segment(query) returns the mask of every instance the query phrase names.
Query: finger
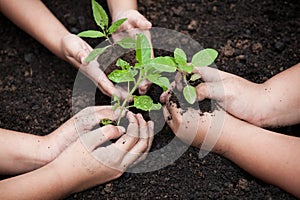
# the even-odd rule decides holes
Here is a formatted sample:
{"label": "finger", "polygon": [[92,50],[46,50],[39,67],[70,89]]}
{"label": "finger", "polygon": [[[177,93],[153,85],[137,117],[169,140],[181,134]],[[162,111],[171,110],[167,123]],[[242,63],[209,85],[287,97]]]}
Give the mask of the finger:
{"label": "finger", "polygon": [[150,81],[146,79],[147,80],[142,81],[142,82],[139,86],[139,94],[143,95],[146,94],[149,89],[151,85],[151,82]]}
{"label": "finger", "polygon": [[153,139],[153,122],[146,123],[142,117],[140,116],[138,116],[139,121],[140,125],[140,134],[141,132],[140,138],[136,145],[124,156],[122,163],[123,166],[127,166],[131,165],[132,166],[136,164],[145,159],[149,150],[150,150]]}
{"label": "finger", "polygon": [[135,16],[136,17],[129,18],[128,22],[134,26],[132,27],[143,29],[149,29],[153,26],[152,25],[144,16],[139,13]]}
{"label": "finger", "polygon": [[183,113],[181,108],[179,108],[175,102],[171,101],[170,100],[171,95],[169,94],[167,98],[166,107],[169,113],[170,113],[171,119],[169,124],[171,125],[172,123],[181,122],[182,120],[182,113]]}
{"label": "finger", "polygon": [[176,86],[178,91],[182,91],[183,89],[182,78],[182,74],[179,72],[177,72],[175,76],[175,80]]}
{"label": "finger", "polygon": [[81,44],[81,50],[78,52],[76,57],[78,62],[81,62],[81,64],[85,64],[85,65],[89,63],[84,62],[84,59],[88,56],[91,51],[93,51],[92,47],[91,47],[87,44],[84,42],[85,43]]}
{"label": "finger", "polygon": [[163,92],[160,97],[160,102],[165,103],[167,99],[168,96],[175,87],[176,85],[175,81],[174,83],[173,81],[170,85],[170,86],[167,91]]}
{"label": "finger", "polygon": [[81,140],[85,146],[86,146],[89,151],[92,151],[102,144],[112,139],[118,138],[119,137],[125,133],[125,128],[120,126],[106,125],[106,126],[99,128],[86,134],[82,136]]}
{"label": "finger", "polygon": [[117,140],[115,144],[118,148],[127,152],[129,150],[135,145],[139,138],[139,128],[138,121],[136,117],[132,112],[128,112],[127,115],[128,121],[129,119],[129,124],[125,135],[124,135],[118,140]]}
{"label": "finger", "polygon": [[206,98],[213,99],[221,102],[224,101],[225,97],[225,91],[223,81],[218,81],[220,82],[208,82],[199,84],[196,88],[197,97],[198,101],[200,101]]}
{"label": "finger", "polygon": [[201,75],[202,80],[206,82],[220,81],[226,78],[229,78],[227,77],[231,75],[230,74],[219,70],[211,67],[194,67],[193,73],[197,73]]}

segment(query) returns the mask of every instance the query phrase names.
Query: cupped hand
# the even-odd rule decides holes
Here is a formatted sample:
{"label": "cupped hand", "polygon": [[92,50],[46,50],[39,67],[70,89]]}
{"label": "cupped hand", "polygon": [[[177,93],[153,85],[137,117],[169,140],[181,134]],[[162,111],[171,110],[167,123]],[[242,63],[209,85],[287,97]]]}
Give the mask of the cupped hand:
{"label": "cupped hand", "polygon": [[127,18],[127,20],[122,24],[118,30],[119,32],[122,31],[127,31],[133,29],[142,29],[147,30],[151,28],[152,26],[151,22],[150,22],[141,14],[136,10],[132,9],[130,10],[125,10],[118,13],[114,16],[113,17],[113,21],[116,21],[123,18]]}
{"label": "cupped hand", "polygon": [[90,107],[84,109],[78,113],[70,119],[49,135],[45,136],[49,141],[51,145],[49,146],[53,146],[56,148],[52,148],[51,159],[52,160],[58,156],[62,152],[70,145],[78,139],[82,135],[92,130],[102,119],[106,119],[117,120],[119,114],[118,110],[114,111],[111,106],[96,106]]}
{"label": "cupped hand", "polygon": [[265,94],[267,93],[264,88],[261,84],[257,84],[249,81],[238,76],[228,73],[212,68],[206,67],[201,68],[195,68],[194,73],[199,73],[201,77],[205,82],[200,84],[196,87],[197,91],[197,99],[200,101],[206,98],[217,100],[218,103],[228,112],[236,117],[244,120],[255,125],[262,126],[263,124],[262,120],[264,115],[267,113],[268,98]]}
{"label": "cupped hand", "polygon": [[223,145],[226,144],[224,141],[226,137],[224,133],[228,126],[232,122],[234,118],[220,108],[216,108],[212,113],[207,112],[203,112],[199,109],[195,109],[190,107],[184,110],[171,98],[171,94],[167,94],[161,97],[162,104],[164,103],[163,111],[165,120],[172,130],[175,135],[184,142],[189,145],[207,150],[219,151],[223,151],[224,149]]}
{"label": "cupped hand", "polygon": [[[127,117],[129,121],[126,134],[124,134],[125,128],[109,125],[96,129],[85,134],[81,137],[60,155],[53,163],[62,180],[62,185],[71,193],[81,191],[88,188],[117,178],[122,175],[125,170],[133,164],[144,159],[151,146],[153,139],[153,122],[146,122],[140,114],[136,115],[128,111]],[[119,138],[114,144],[109,139],[116,139]],[[103,146],[104,142],[107,145]]]}
{"label": "cupped hand", "polygon": [[82,65],[87,63],[84,63],[84,59],[88,56],[91,51],[93,50],[91,46],[82,39],[76,35],[72,34],[67,34],[69,35],[64,36],[61,41],[61,49],[64,56],[64,59],[70,63],[77,68],[80,68]]}

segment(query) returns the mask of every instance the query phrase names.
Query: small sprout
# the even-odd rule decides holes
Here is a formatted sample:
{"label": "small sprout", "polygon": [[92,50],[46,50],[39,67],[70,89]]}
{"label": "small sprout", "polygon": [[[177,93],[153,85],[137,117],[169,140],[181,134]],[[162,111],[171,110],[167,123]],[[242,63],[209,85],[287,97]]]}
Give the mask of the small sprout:
{"label": "small sprout", "polygon": [[113,121],[109,119],[105,118],[100,121],[100,126],[103,126],[108,125],[113,123]]}
{"label": "small sprout", "polygon": [[201,78],[201,75],[196,73],[197,74],[193,74],[190,79],[190,81],[195,81]]}

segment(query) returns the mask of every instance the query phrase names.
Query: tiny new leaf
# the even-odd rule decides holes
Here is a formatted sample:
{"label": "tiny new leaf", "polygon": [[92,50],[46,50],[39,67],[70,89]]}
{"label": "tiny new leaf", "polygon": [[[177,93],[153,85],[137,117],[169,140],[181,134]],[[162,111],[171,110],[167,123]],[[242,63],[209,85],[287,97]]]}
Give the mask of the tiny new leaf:
{"label": "tiny new leaf", "polygon": [[108,32],[110,34],[112,34],[117,31],[117,29],[128,19],[126,18],[122,18],[124,19],[120,19],[116,21],[109,27]]}
{"label": "tiny new leaf", "polygon": [[192,65],[195,66],[201,67],[203,66],[207,66],[213,63],[217,57],[218,56],[218,52],[217,51],[213,49],[208,48],[203,50],[202,50],[195,54],[192,59]]}
{"label": "tiny new leaf", "polygon": [[108,17],[105,11],[102,6],[98,3],[97,4],[96,0],[92,0],[92,7],[94,19],[97,25],[104,31],[107,26],[108,28]]}
{"label": "tiny new leaf", "polygon": [[186,86],[185,86],[183,90],[183,94],[186,100],[189,104],[193,104],[196,100],[196,88],[192,86],[188,85]]}
{"label": "tiny new leaf", "polygon": [[100,121],[100,125],[104,125],[102,126],[108,125],[113,123],[113,121],[109,119],[105,118]]}
{"label": "tiny new leaf", "polygon": [[163,106],[159,103],[155,104],[153,104],[151,110],[160,110],[162,107]]}
{"label": "tiny new leaf", "polygon": [[136,49],[136,58],[139,63],[144,63],[150,60],[151,58],[151,46],[148,39],[145,34],[137,34]]}
{"label": "tiny new leaf", "polygon": [[193,74],[190,79],[190,81],[196,81],[196,80],[201,78],[201,75],[199,74]]}
{"label": "tiny new leaf", "polygon": [[122,68],[124,70],[129,69],[131,67],[129,63],[124,60],[120,58],[119,58],[116,63],[116,66],[118,66]]}
{"label": "tiny new leaf", "polygon": [[84,31],[78,34],[79,37],[85,37],[94,38],[98,38],[105,37],[105,36],[102,32],[94,30],[86,30],[88,31]]}

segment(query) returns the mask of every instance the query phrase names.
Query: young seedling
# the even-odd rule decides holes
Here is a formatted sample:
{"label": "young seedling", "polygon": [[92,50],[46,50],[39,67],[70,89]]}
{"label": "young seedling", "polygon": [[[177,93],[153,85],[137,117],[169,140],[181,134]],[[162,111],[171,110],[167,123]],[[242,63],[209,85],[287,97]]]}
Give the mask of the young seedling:
{"label": "young seedling", "polygon": [[195,66],[200,67],[204,67],[210,65],[214,62],[218,55],[218,53],[216,50],[209,48],[200,51],[193,55],[192,60],[190,64],[187,63],[187,57],[185,53],[182,49],[178,48],[176,48],[174,52],[174,59],[177,65],[177,69],[183,76],[183,82],[185,83],[185,87],[183,89],[183,94],[187,102],[191,104],[195,103],[197,95],[196,94],[196,88],[188,84],[187,75],[191,75],[190,80],[192,81],[196,81],[196,80],[201,78],[199,74],[192,74],[193,70]]}
{"label": "young seedling", "polygon": [[[169,88],[170,84],[169,79],[161,75],[162,72],[176,72],[176,64],[172,57],[159,57],[152,59],[151,56],[152,49],[149,41],[144,34],[137,34],[136,45],[136,58],[137,62],[133,67],[127,62],[121,59],[117,59],[116,65],[122,69],[115,70],[107,76],[109,79],[116,83],[127,83],[128,87],[128,95],[125,100],[121,102],[121,100],[116,96],[114,96],[115,108],[120,107],[120,115],[117,124],[119,124],[121,119],[122,113],[126,108],[134,107],[140,109],[144,111],[159,110],[161,109],[161,103],[154,103],[150,96],[145,95],[139,96],[133,95],[140,83],[147,79],[151,82],[159,86],[165,91]],[[128,101],[133,98],[133,105],[129,106],[127,105]]]}
{"label": "young seedling", "polygon": [[82,37],[95,38],[106,38],[106,39],[109,43],[109,45],[101,48],[96,48],[85,58],[84,62],[89,62],[93,60],[98,56],[102,54],[107,48],[114,45],[114,44],[118,44],[124,48],[133,48],[135,47],[135,43],[134,39],[130,38],[124,38],[121,40],[115,43],[112,42],[110,38],[111,35],[116,32],[119,27],[127,20],[127,18],[119,19],[109,26],[109,19],[107,14],[101,5],[99,4],[94,0],[91,1],[94,20],[98,26],[99,26],[100,30],[90,30],[84,31],[78,34],[78,36]]}

